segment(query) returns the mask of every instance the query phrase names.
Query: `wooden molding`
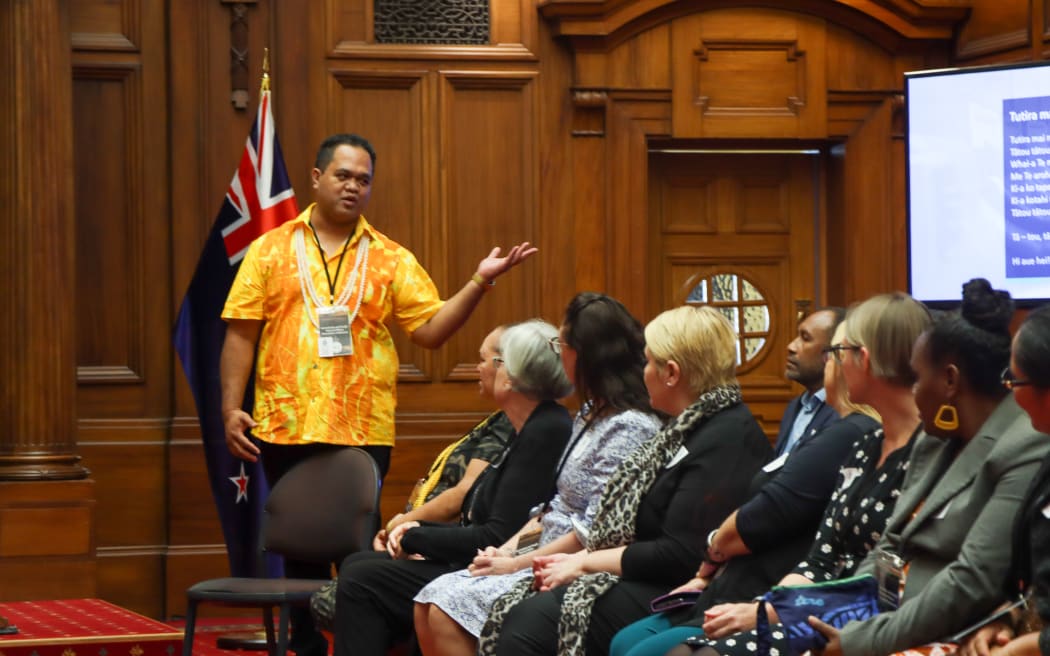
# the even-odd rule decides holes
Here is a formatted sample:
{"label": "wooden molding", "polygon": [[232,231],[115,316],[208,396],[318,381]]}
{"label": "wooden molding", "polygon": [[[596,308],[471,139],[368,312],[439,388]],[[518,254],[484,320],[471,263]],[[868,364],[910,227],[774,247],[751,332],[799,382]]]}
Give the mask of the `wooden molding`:
{"label": "wooden molding", "polygon": [[[892,51],[904,40],[952,40],[956,26],[967,17],[972,7],[973,0],[811,0],[755,0],[747,5],[821,16],[861,34]],[[577,49],[606,50],[656,25],[678,17],[709,10],[741,6],[736,0],[549,0],[540,6],[540,13],[551,25],[555,35],[569,38]]]}
{"label": "wooden molding", "polygon": [[536,62],[540,57],[521,44],[502,44],[490,46],[456,45],[369,44],[349,41],[340,41],[331,52],[330,56],[337,59],[372,60],[384,60],[391,59],[408,60],[445,61],[449,60],[468,61]]}
{"label": "wooden molding", "polygon": [[961,39],[955,52],[955,57],[960,60],[971,59],[994,53],[1020,48],[1030,45],[1029,38],[1029,31],[1026,27],[1019,29],[963,42]]}

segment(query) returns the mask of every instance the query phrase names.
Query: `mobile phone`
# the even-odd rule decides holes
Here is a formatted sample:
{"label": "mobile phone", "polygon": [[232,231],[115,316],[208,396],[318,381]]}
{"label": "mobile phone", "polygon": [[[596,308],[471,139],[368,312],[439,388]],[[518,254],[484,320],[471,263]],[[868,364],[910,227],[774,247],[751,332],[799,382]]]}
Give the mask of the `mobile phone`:
{"label": "mobile phone", "polygon": [[687,590],[679,592],[670,593],[654,598],[650,603],[651,612],[661,612],[677,608],[694,605],[703,591],[697,590]]}

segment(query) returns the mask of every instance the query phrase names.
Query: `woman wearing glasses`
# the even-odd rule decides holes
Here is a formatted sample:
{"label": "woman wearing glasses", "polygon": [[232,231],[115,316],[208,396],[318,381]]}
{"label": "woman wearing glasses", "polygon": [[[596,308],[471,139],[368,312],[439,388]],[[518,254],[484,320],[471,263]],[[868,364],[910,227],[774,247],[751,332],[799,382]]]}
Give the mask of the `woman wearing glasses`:
{"label": "woman wearing glasses", "polygon": [[[421,650],[427,656],[461,654],[475,654],[476,642],[492,603],[518,581],[530,576],[534,557],[554,553],[571,553],[582,549],[580,534],[585,532],[593,520],[602,488],[621,461],[658,430],[659,423],[650,406],[643,379],[644,341],[641,324],[614,298],[586,291],[576,296],[568,305],[559,335],[549,338],[549,347],[560,356],[564,369],[574,383],[582,408],[574,423],[573,434],[560,462],[553,498],[546,504],[539,520],[531,521],[502,547],[488,547],[474,559],[469,568],[447,574],[431,582],[416,596],[415,627]],[[524,542],[539,539],[538,547],[530,551],[521,548]]]}
{"label": "woman wearing glasses", "polygon": [[572,426],[569,414],[557,401],[573,390],[559,359],[547,345],[557,333],[556,328],[538,319],[495,330],[482,342],[479,374],[483,390],[490,390],[496,404],[507,416],[514,429],[505,452],[479,476],[464,500],[460,524],[408,522],[395,527],[387,538],[388,552],[363,552],[349,556],[340,567],[336,600],[335,653],[340,656],[383,656],[394,642],[412,636],[412,598],[429,580],[467,564],[480,548],[504,542],[527,519],[530,508],[548,497],[560,453],[567,445]]}
{"label": "woman wearing glasses", "polygon": [[[908,468],[909,456],[919,428],[919,413],[912,394],[914,378],[909,362],[913,343],[930,324],[927,308],[904,293],[878,295],[851,308],[828,348],[830,369],[842,380],[851,400],[871,405],[882,416],[883,426],[861,436],[840,468],[837,484],[807,555],[779,582],[783,585],[804,585],[851,576],[876,543],[892,513]],[[711,650],[723,654],[754,654],[757,643],[755,632],[756,606],[754,602],[716,605],[691,622],[697,635],[671,653],[686,654],[709,642]],[[773,627],[773,648],[786,655],[786,637],[781,627]]]}
{"label": "woman wearing glasses", "polygon": [[944,315],[916,341],[911,361],[916,376],[915,397],[925,432],[913,449],[908,480],[884,533],[872,554],[858,567],[858,573],[876,575],[889,569],[876,564],[896,561],[893,590],[900,606],[837,630],[813,618],[812,623],[828,640],[824,656],[875,656],[928,645],[919,651],[937,653],[944,647],[928,644],[962,630],[995,608],[1009,563],[1011,525],[1022,497],[1050,446],[1050,441],[1039,435],[1000,382],[1000,373],[1009,361],[1010,336],[1008,328],[1014,307],[1008,294],[993,290],[985,279],[976,279],[964,285],[961,310]]}
{"label": "woman wearing glasses", "polygon": [[[964,656],[984,656],[989,653],[1016,656],[1036,656],[1050,654],[1050,459],[1043,464],[1027,493],[1014,527],[1012,567],[1006,581],[1006,596],[1011,600],[1019,594],[1030,593],[1042,627],[1031,626],[1031,614],[1016,610],[1010,616],[978,631],[962,648]],[[1003,371],[1002,384],[1012,390],[1014,399],[1029,416],[1035,429],[1045,434],[1050,434],[1050,306],[1045,306],[1030,313],[1022,323],[1013,341],[1010,366]]]}

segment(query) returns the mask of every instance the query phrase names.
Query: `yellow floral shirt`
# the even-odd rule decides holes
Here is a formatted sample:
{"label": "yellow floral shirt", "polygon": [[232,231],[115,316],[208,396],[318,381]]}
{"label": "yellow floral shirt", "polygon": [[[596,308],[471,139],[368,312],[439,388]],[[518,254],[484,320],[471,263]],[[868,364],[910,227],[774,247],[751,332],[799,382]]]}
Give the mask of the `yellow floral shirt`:
{"label": "yellow floral shirt", "polygon": [[[359,312],[351,324],[353,355],[326,359],[318,356],[318,331],[305,311],[306,305],[300,285],[294,236],[297,230],[304,230],[309,272],[320,297],[327,303],[329,290],[322,257],[307,223],[313,204],[296,218],[263,234],[250,245],[223,308],[222,319],[264,320],[259,342],[255,378],[254,435],[265,441],[280,444],[327,443],[351,445],[393,445],[398,357],[386,321],[392,316],[409,335],[429,320],[444,305],[433,282],[412,253],[373,228],[362,215],[348,245],[336,285],[335,296],[341,295],[355,263],[356,248],[363,234],[370,235],[365,288]],[[329,274],[334,276],[340,253],[328,257]],[[351,313],[358,299],[358,281],[347,302]]]}

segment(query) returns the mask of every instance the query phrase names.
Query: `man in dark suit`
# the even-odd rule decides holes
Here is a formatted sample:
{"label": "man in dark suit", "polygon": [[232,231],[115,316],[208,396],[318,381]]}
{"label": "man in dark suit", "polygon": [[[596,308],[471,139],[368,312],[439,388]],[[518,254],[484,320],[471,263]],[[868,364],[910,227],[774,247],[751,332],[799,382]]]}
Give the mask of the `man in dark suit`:
{"label": "man in dark suit", "polygon": [[784,412],[775,446],[775,455],[779,457],[787,454],[804,438],[817,432],[827,424],[839,418],[835,410],[825,402],[824,379],[824,349],[828,347],[837,326],[845,317],[845,309],[832,307],[813,312],[799,323],[796,337],[787,347],[786,377],[802,385],[805,389],[802,394],[789,402]]}

